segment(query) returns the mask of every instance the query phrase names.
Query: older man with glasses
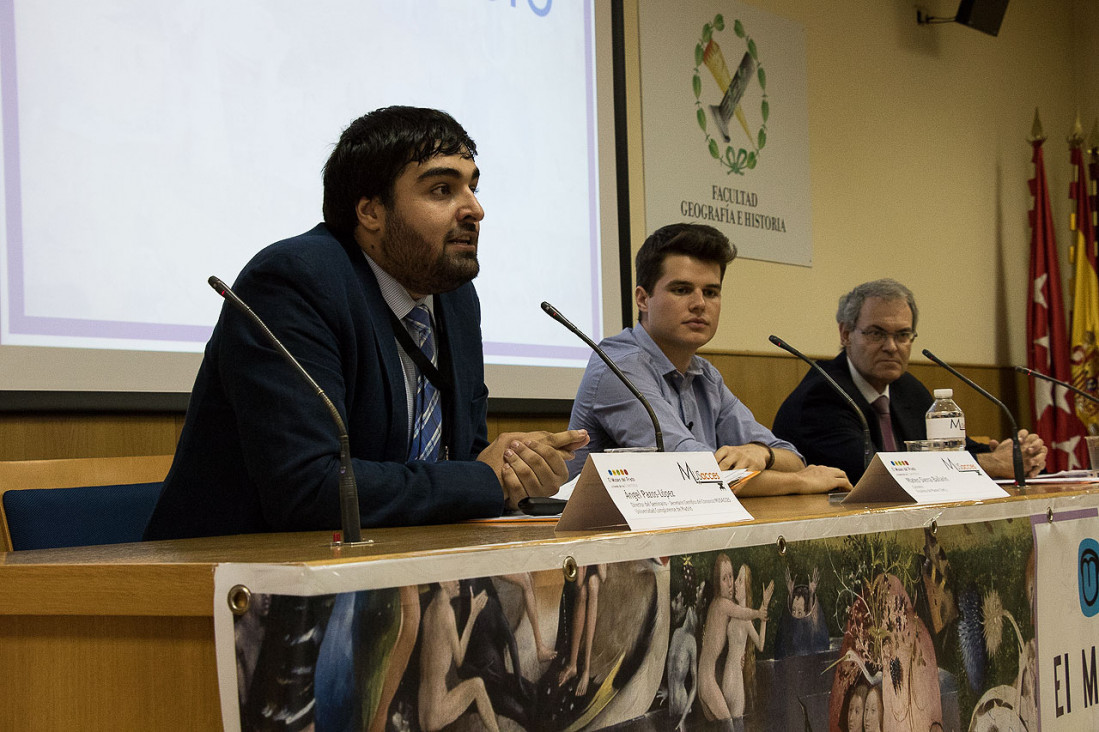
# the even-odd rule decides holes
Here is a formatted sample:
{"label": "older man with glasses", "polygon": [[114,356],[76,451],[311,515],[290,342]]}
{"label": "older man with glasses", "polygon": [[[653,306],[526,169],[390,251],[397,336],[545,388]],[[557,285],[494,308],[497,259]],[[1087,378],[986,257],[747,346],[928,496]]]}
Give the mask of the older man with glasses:
{"label": "older man with glasses", "polygon": [[[818,363],[854,400],[867,419],[875,451],[904,450],[904,440],[926,439],[925,414],[934,400],[926,387],[907,371],[919,313],[911,290],[893,279],[882,279],[862,284],[840,298],[837,316],[842,351],[836,358]],[[864,443],[861,423],[848,404],[812,369],[784,402],[775,418],[773,434],[794,444],[808,461],[843,469],[854,484],[864,472]],[[968,439],[966,447],[991,477],[1013,478],[1010,440],[981,444]],[[1047,450],[1039,436],[1019,431],[1027,474],[1032,476],[1044,468]]]}

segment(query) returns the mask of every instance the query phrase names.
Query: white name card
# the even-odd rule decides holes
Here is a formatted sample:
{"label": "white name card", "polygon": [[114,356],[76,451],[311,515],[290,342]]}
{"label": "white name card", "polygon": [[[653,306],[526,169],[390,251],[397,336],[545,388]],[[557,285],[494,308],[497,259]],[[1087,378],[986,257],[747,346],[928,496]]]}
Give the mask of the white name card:
{"label": "white name card", "polygon": [[639,452],[635,453],[598,453],[589,455],[556,528],[560,531],[569,531],[619,528],[636,530],[699,526],[752,520],[752,516],[746,511],[723,479],[713,454],[708,452],[676,453]]}
{"label": "white name card", "polygon": [[881,452],[876,454],[863,476],[845,499],[843,503],[889,502],[911,502],[923,504],[980,500],[1004,497],[1009,495],[988,476],[970,453],[963,451],[929,451],[925,452]]}

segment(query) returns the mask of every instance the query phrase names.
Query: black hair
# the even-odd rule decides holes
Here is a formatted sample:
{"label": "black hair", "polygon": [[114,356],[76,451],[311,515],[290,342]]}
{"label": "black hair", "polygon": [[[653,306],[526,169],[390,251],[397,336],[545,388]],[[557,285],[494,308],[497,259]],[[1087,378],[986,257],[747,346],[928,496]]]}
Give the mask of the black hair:
{"label": "black hair", "polygon": [[403,106],[392,106],[373,111],[355,120],[344,130],[323,169],[323,214],[325,223],[334,233],[348,235],[353,232],[357,223],[356,207],[361,199],[378,197],[387,206],[392,204],[394,182],[408,163],[421,163],[438,155],[460,155],[472,159],[476,153],[476,145],[457,121],[445,112],[433,109]]}

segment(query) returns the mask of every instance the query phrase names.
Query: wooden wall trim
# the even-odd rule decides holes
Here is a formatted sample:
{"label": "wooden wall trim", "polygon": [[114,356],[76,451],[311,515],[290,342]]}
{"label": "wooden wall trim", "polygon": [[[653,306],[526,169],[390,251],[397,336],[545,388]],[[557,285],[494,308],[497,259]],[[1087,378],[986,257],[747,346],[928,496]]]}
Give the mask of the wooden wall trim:
{"label": "wooden wall trim", "polygon": [[[710,351],[702,354],[718,368],[730,388],[753,412],[757,420],[770,427],[780,405],[810,368],[791,355]],[[959,379],[940,367],[927,362],[911,362],[908,370],[930,390],[937,388],[953,388],[955,400],[965,412],[968,435],[1000,439],[1007,436],[1011,425],[1001,410]],[[1007,366],[950,364],[998,398],[1014,413],[1020,428],[1030,429],[1031,415],[1028,379]],[[833,358],[835,354],[811,357],[816,359]]]}
{"label": "wooden wall trim", "polygon": [[[172,410],[149,413],[87,412],[75,410],[0,412],[0,460],[21,460],[173,454],[183,422],[183,412]],[[770,426],[782,401],[802,378],[809,367],[789,355],[746,352],[709,351],[702,354],[720,370],[731,389],[764,425]],[[1007,436],[1009,425],[999,410],[946,371],[929,363],[912,363],[910,371],[930,388],[953,387],[956,399],[966,415],[969,434],[997,438]],[[998,397],[1014,412],[1021,428],[1031,427],[1028,378],[1017,374],[1009,366],[961,365],[956,368]],[[503,432],[539,430],[561,431],[568,426],[567,408],[555,403],[551,409],[516,413],[511,403],[507,409],[495,410],[490,400],[489,431],[490,439]]]}

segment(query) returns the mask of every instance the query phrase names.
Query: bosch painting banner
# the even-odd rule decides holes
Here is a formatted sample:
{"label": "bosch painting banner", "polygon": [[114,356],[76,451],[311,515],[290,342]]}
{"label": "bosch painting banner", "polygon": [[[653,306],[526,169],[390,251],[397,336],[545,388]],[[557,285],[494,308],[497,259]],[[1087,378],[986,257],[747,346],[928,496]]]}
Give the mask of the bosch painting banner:
{"label": "bosch painting banner", "polygon": [[711,224],[729,237],[742,257],[809,266],[812,258],[805,30],[800,25],[738,2],[704,0],[675,3],[643,0],[639,8],[646,231],[675,220]]}
{"label": "bosch painting banner", "polygon": [[[1094,507],[1087,518],[1049,522],[1016,502],[990,521],[998,506],[972,507],[970,516],[951,524],[942,507],[857,517],[857,522],[793,522],[615,536],[606,542],[550,543],[372,561],[343,561],[330,565],[221,565],[215,576],[215,620],[223,715],[227,729],[513,730],[652,729],[829,730],[943,730],[1038,729],[1075,729],[1099,729],[1095,622],[1099,622],[1099,550]],[[829,535],[807,535],[827,523]]]}

